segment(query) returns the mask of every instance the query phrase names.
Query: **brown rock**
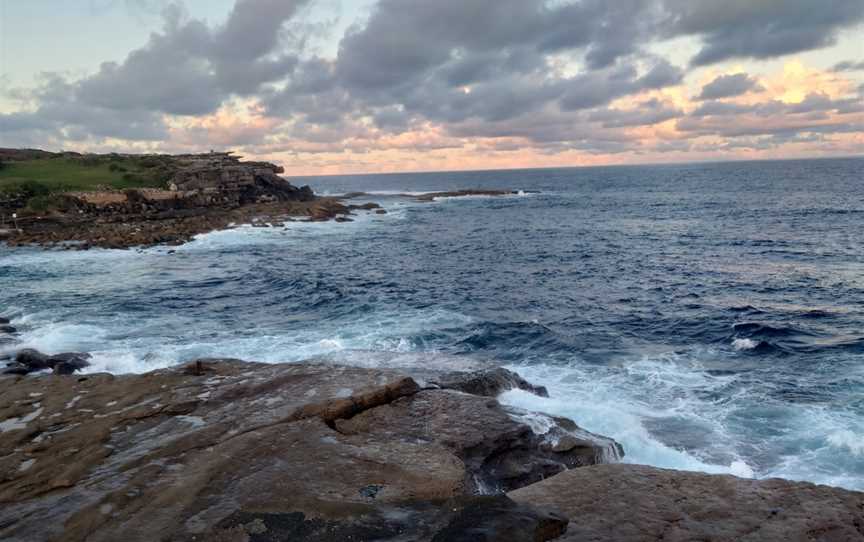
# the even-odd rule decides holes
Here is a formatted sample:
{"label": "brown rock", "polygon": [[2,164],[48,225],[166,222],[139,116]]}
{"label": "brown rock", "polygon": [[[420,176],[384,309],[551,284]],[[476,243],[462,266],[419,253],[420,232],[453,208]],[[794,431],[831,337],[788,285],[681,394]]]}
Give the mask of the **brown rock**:
{"label": "brown rock", "polygon": [[566,433],[551,417],[540,415],[550,425],[540,434],[536,434],[528,424],[492,399],[445,390],[428,390],[406,397],[379,408],[368,410],[354,417],[335,421],[337,430],[346,435],[375,435],[382,439],[426,443],[448,449],[461,459],[465,466],[465,485],[472,493],[491,494],[527,485],[567,469],[592,464],[605,458],[614,459],[615,455],[608,455],[606,448],[617,450],[615,441],[598,437],[593,454],[585,455],[583,450],[554,452],[548,439]]}
{"label": "brown rock", "polygon": [[855,541],[864,540],[864,494],[840,489],[775,479],[759,481],[723,476],[666,470],[643,466],[618,464],[594,466],[565,472],[536,484],[513,491],[508,495],[517,502],[558,509],[571,519],[567,535],[557,539],[563,542],[603,541],[636,542],[659,540],[672,541],[706,540],[721,542]]}
{"label": "brown rock", "polygon": [[76,378],[54,376],[0,377],[0,539],[77,541],[226,540],[432,540],[443,531],[453,540],[458,532],[497,533],[485,540],[516,540],[501,533],[527,533],[535,540],[546,540],[562,531],[564,519],[502,498],[475,501],[470,496],[480,480],[503,479],[506,486],[567,467],[573,461],[568,454],[551,453],[542,437],[511,417],[493,400],[450,391],[421,391],[414,380],[394,371],[311,364],[268,365],[228,360],[200,360],[185,367],[127,376],[93,375]]}

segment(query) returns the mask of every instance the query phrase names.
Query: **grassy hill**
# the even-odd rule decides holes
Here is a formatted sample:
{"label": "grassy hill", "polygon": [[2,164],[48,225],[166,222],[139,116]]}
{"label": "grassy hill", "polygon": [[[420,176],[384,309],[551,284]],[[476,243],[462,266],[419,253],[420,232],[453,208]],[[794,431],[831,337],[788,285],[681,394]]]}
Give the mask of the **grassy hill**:
{"label": "grassy hill", "polygon": [[108,188],[119,189],[151,187],[164,188],[175,170],[169,157],[160,157],[112,155],[64,155],[43,156],[22,160],[3,160],[0,164],[0,199],[14,199],[26,201],[29,208],[38,209],[49,206],[51,196],[59,193],[73,191],[90,191]]}

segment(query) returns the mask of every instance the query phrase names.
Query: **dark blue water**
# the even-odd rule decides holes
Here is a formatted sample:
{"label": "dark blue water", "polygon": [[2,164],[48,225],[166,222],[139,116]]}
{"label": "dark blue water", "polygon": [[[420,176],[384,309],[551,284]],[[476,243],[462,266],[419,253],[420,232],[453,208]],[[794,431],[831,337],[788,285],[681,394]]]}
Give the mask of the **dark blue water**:
{"label": "dark blue water", "polygon": [[[324,193],[367,191],[390,212],[386,215],[363,214],[349,224],[291,224],[285,229],[242,228],[206,235],[170,254],[167,248],[74,253],[0,248],[0,313],[13,314],[27,344],[47,351],[84,350],[96,353],[96,370],[143,371],[202,356],[228,356],[265,361],[294,361],[322,355],[375,366],[418,354],[504,363],[550,388],[551,400],[512,391],[503,397],[507,403],[569,416],[589,430],[613,436],[623,443],[629,461],[757,477],[782,476],[864,490],[864,159],[391,175],[297,179]],[[391,194],[474,187],[538,190],[542,193],[499,198],[442,199],[425,204]]]}

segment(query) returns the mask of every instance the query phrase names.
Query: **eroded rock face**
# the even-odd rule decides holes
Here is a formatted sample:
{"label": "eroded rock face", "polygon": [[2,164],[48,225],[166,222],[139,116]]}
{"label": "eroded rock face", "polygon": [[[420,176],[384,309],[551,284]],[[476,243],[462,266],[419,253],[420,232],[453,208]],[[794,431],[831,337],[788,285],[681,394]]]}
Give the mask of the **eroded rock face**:
{"label": "eroded rock face", "polygon": [[267,365],[228,360],[204,360],[188,366],[141,375],[0,377],[0,540],[114,541],[119,540],[462,540],[453,533],[468,532],[495,534],[473,540],[547,540],[563,531],[563,518],[501,497],[472,500],[481,483],[509,489],[584,462],[574,447],[555,451],[546,435],[537,435],[494,400],[446,390],[423,390],[413,379],[395,371],[310,364]]}
{"label": "eroded rock face", "polygon": [[643,466],[618,464],[593,466],[563,473],[539,483],[513,491],[508,495],[516,501],[542,507],[553,506],[572,519],[566,534],[558,540],[564,542],[602,541],[639,542],[653,540],[676,541],[707,540],[721,542],[855,541],[864,540],[864,494],[835,488],[775,479],[759,481],[723,476],[666,470]]}

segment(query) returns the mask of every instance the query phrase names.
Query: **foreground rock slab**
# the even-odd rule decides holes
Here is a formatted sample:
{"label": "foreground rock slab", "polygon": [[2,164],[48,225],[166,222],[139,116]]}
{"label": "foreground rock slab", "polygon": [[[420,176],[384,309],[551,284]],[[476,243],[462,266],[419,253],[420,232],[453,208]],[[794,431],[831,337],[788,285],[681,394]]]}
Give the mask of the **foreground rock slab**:
{"label": "foreground rock slab", "polygon": [[614,441],[582,432],[572,422],[545,417],[543,431],[533,431],[522,418],[526,413],[505,410],[495,399],[440,389],[423,389],[415,380],[396,371],[317,364],[260,364],[231,360],[201,360],[187,366],[140,375],[0,377],[0,540],[126,541],[181,540],[549,540],[565,532],[567,520],[553,511],[515,502],[500,493],[574,467],[595,463],[619,449]]}
{"label": "foreground rock slab", "polygon": [[662,541],[748,541],[757,542],[784,541],[864,541],[864,494],[835,488],[775,479],[761,481],[747,480],[734,477],[658,469],[644,466],[618,464],[594,466],[562,473],[539,483],[513,491],[508,495],[515,501],[541,507],[555,507],[571,519],[567,534],[558,539],[563,542],[614,541],[625,542]]}

